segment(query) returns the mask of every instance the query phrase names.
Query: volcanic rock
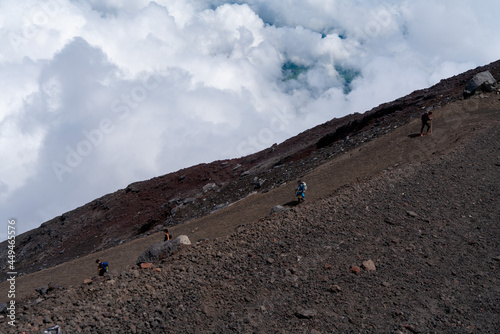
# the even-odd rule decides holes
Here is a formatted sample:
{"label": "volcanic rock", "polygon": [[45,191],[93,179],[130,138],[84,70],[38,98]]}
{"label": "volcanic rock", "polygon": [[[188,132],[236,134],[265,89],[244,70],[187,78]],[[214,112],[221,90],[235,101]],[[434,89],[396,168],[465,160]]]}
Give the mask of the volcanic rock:
{"label": "volcanic rock", "polygon": [[464,90],[464,97],[468,97],[473,96],[476,90],[480,89],[484,92],[492,92],[497,86],[497,81],[489,71],[485,71],[477,74],[470,80]]}

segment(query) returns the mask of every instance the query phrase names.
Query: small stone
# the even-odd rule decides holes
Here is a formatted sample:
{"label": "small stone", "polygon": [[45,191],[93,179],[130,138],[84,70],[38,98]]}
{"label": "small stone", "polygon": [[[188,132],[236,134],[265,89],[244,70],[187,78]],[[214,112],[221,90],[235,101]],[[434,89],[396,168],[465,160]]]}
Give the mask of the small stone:
{"label": "small stone", "polygon": [[327,269],[332,269],[333,266],[330,264],[324,264],[324,269],[329,270]]}
{"label": "small stone", "polygon": [[49,289],[47,286],[45,286],[35,289],[41,296],[45,296],[47,293]]}
{"label": "small stone", "polygon": [[361,270],[360,269],[358,266],[352,266],[350,270],[352,273],[359,274]]}
{"label": "small stone", "polygon": [[84,284],[88,285],[92,283],[92,280],[90,279],[86,279],[83,281],[83,285]]}
{"label": "small stone", "polygon": [[163,270],[160,268],[154,268],[153,271],[155,272],[159,272],[159,273]]}
{"label": "small stone", "polygon": [[208,193],[206,192],[213,190],[217,188],[217,185],[214,183],[209,183],[205,185],[202,189],[204,193]]}
{"label": "small stone", "polygon": [[414,325],[408,324],[409,325],[404,325],[405,329],[406,329],[412,333],[420,333],[421,331],[417,329]]}
{"label": "small stone", "polygon": [[317,311],[312,309],[302,310],[304,309],[297,311],[296,314],[297,317],[303,319],[309,319],[313,318],[317,315]]}
{"label": "small stone", "polygon": [[373,261],[372,260],[368,260],[363,262],[363,267],[368,271],[376,271],[376,267]]}
{"label": "small stone", "polygon": [[149,269],[153,267],[153,264],[151,263],[141,263],[140,266],[141,269]]}
{"label": "small stone", "polygon": [[418,216],[417,213],[416,213],[413,211],[407,211],[407,214],[412,217],[417,217]]}
{"label": "small stone", "polygon": [[336,293],[338,293],[342,291],[341,287],[338,285],[333,285],[330,287],[330,291]]}
{"label": "small stone", "polygon": [[384,218],[384,222],[390,225],[397,225],[389,218]]}

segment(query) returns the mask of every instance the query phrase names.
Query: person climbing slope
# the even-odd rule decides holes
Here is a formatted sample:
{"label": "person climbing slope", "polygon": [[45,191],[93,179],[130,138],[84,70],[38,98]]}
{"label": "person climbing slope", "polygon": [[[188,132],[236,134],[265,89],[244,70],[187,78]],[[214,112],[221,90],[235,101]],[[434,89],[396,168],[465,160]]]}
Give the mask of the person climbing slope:
{"label": "person climbing slope", "polygon": [[108,271],[108,263],[106,262],[102,262],[101,260],[97,259],[96,262],[98,265],[98,275],[100,276],[104,276],[104,273]]}
{"label": "person climbing slope", "polygon": [[164,229],[164,242],[172,239],[172,235],[169,233],[168,229]]}
{"label": "person climbing slope", "polygon": [[306,183],[301,180],[298,180],[298,186],[297,184],[296,194],[297,200],[300,204],[300,202],[305,200],[305,191],[307,190],[307,186]]}
{"label": "person climbing slope", "polygon": [[427,128],[426,134],[430,134],[429,131],[431,128],[431,124],[430,126],[429,121],[432,121],[433,112],[429,111],[421,115],[422,126],[421,129],[421,134],[419,135],[423,136],[424,127],[428,127]]}

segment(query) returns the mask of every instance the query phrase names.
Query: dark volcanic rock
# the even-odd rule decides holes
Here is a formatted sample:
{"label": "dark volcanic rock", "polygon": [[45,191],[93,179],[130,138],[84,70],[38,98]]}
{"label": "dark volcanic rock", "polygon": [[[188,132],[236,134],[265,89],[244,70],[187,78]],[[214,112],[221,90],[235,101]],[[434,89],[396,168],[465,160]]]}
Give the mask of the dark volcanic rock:
{"label": "dark volcanic rock", "polygon": [[176,240],[170,240],[163,242],[158,243],[153,245],[149,248],[142,254],[138,258],[136,262],[137,264],[144,263],[152,263],[158,261],[160,258],[169,256],[178,249],[179,242],[176,238]]}
{"label": "dark volcanic rock", "polygon": [[181,244],[190,244],[189,239],[185,236],[180,236],[178,238],[154,244],[138,257],[136,264],[147,263],[151,263],[155,262],[159,260],[170,256],[178,250]]}
{"label": "dark volcanic rock", "polygon": [[489,71],[485,71],[477,74],[470,80],[464,89],[464,97],[469,97],[473,95],[479,89],[485,92],[491,92],[497,88],[497,81]]}

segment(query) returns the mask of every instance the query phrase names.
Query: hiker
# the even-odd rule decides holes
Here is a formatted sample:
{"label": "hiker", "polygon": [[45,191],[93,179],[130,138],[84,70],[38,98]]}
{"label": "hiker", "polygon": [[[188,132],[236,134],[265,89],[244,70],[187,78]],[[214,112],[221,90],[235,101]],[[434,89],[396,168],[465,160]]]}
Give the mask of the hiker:
{"label": "hiker", "polygon": [[432,115],[433,115],[431,111],[428,111],[421,115],[422,126],[421,129],[421,136],[423,136],[424,127],[428,127],[427,128],[426,134],[430,134],[429,131],[431,127],[431,126],[428,121],[432,121]]}
{"label": "hiker", "polygon": [[172,239],[172,235],[169,233],[168,229],[165,229],[164,232],[164,242]]}
{"label": "hiker", "polygon": [[296,191],[297,202],[304,201],[305,199],[305,192],[307,188],[307,187],[306,183],[301,180],[298,180],[298,185]]}
{"label": "hiker", "polygon": [[98,275],[100,276],[104,276],[104,273],[108,271],[108,263],[106,262],[102,262],[101,260],[97,259],[96,262],[98,265]]}

